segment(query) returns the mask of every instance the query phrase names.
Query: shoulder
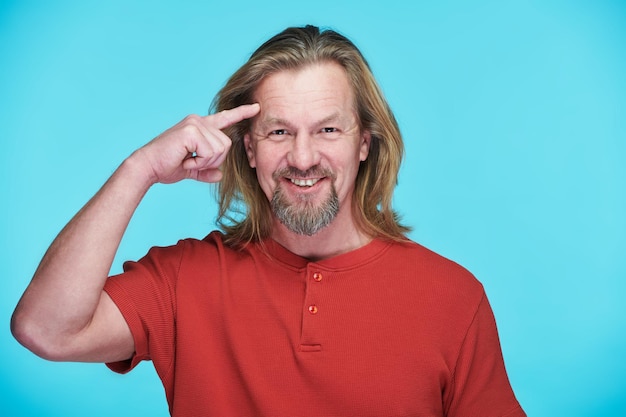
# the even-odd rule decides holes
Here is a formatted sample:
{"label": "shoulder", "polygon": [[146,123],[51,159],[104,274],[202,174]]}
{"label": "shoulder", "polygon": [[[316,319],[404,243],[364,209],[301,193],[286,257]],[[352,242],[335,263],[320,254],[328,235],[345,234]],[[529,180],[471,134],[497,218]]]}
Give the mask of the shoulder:
{"label": "shoulder", "polygon": [[418,243],[411,240],[399,242],[389,242],[389,256],[394,256],[405,259],[410,264],[422,268],[428,268],[434,271],[440,270],[445,272],[464,275],[471,274],[468,270],[454,261]]}
{"label": "shoulder", "polygon": [[215,230],[209,233],[208,235],[201,239],[195,238],[187,238],[181,239],[175,244],[168,246],[154,246],[150,249],[149,254],[154,253],[160,256],[176,256],[176,254],[201,252],[205,253],[212,252],[236,252],[236,250],[225,244],[223,240],[224,236],[220,231]]}
{"label": "shoulder", "polygon": [[224,244],[222,239],[223,237],[222,233],[218,231],[214,231],[202,239],[192,238],[185,238],[180,240],[175,244],[167,246],[154,246],[150,248],[146,255],[137,261],[127,261],[124,265],[125,270],[136,268],[138,265],[151,266],[157,268],[178,269],[181,264],[191,263],[199,261],[206,261],[212,258],[218,258],[226,253],[236,252]]}
{"label": "shoulder", "polygon": [[409,276],[430,290],[451,297],[473,298],[477,301],[483,297],[484,291],[483,286],[469,270],[452,260],[433,251],[418,243],[409,240],[405,242],[394,242],[389,244],[389,248],[385,255],[387,265],[392,268],[401,271],[409,272]]}
{"label": "shoulder", "polygon": [[224,236],[222,232],[215,230],[202,239],[187,238],[179,241],[173,250],[177,250],[181,252],[181,268],[198,265],[210,265],[214,266],[223,265],[233,266],[240,263],[246,264],[259,253],[259,248],[254,244],[249,244],[242,247],[233,247],[224,242]]}

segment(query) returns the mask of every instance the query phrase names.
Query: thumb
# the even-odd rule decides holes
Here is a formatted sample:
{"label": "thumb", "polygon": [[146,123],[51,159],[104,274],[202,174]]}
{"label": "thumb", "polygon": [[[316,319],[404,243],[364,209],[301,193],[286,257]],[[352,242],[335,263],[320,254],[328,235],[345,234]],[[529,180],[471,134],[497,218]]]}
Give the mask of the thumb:
{"label": "thumb", "polygon": [[211,168],[213,169],[208,169],[197,171],[196,172],[197,177],[195,179],[198,181],[208,183],[214,183],[218,182],[222,179],[223,175],[222,171],[217,168]]}

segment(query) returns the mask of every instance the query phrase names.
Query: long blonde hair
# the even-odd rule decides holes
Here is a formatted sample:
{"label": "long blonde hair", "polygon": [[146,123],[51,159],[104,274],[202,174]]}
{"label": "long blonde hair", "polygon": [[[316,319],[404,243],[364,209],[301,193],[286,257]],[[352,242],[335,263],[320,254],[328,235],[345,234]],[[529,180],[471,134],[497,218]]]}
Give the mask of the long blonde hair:
{"label": "long blonde hair", "polygon": [[[400,224],[397,216],[391,207],[393,191],[397,183],[397,177],[404,151],[403,141],[396,121],[365,59],[355,45],[347,38],[332,30],[321,31],[313,26],[289,28],[276,35],[260,46],[217,94],[212,105],[212,111],[219,111],[254,102],[253,95],[260,82],[267,76],[280,71],[293,70],[316,63],[335,62],[345,69],[355,94],[355,105],[361,128],[370,132],[371,140],[368,158],[361,163],[356,181],[352,207],[356,224],[366,234],[373,237],[395,240],[404,240],[409,228]],[[225,233],[225,242],[233,246],[241,246],[252,241],[260,241],[270,235],[272,224],[272,214],[269,202],[259,185],[255,170],[249,166],[243,139],[252,126],[249,119],[223,130],[232,139],[232,147],[222,166],[223,178],[218,187],[218,200],[219,204],[218,223]]]}

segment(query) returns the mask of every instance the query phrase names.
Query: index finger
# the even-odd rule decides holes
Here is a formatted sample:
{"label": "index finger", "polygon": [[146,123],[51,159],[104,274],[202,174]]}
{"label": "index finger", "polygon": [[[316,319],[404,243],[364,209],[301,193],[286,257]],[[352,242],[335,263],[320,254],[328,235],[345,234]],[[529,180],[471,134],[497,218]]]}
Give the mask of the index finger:
{"label": "index finger", "polygon": [[213,121],[215,127],[221,130],[243,120],[253,117],[260,112],[260,107],[259,102],[252,104],[248,104],[239,106],[228,110],[224,110],[206,117]]}

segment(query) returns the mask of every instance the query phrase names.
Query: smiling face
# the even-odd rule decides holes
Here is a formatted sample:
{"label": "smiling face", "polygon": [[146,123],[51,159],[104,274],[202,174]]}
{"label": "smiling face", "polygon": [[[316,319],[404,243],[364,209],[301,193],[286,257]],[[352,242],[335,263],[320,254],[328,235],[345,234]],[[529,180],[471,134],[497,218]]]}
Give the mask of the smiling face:
{"label": "smiling face", "polygon": [[261,188],[272,203],[272,208],[277,220],[294,234],[312,235],[332,223],[351,222],[351,199],[360,163],[367,158],[370,140],[369,133],[361,131],[354,105],[354,95],[344,69],[336,63],[320,63],[292,71],[283,71],[270,75],[261,82],[253,96],[261,106],[260,114],[253,119],[251,132],[243,138],[250,166],[255,168]]}

